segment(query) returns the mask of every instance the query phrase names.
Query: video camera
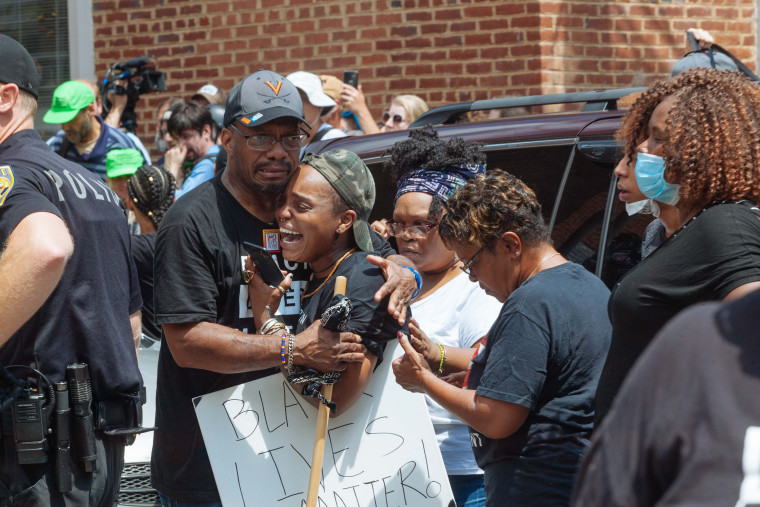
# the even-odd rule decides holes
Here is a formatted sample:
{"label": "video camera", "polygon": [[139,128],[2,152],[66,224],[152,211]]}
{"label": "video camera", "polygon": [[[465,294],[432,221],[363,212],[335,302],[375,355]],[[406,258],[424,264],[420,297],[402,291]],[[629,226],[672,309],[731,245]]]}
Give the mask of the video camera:
{"label": "video camera", "polygon": [[[155,69],[155,64],[152,57],[146,55],[123,62],[116,63],[109,68],[100,86],[102,98],[104,116],[111,110],[111,105],[108,99],[108,94],[120,95],[127,94],[127,104],[121,118],[122,124],[126,130],[134,133],[137,126],[134,108],[141,94],[166,90],[165,74]],[[129,84],[125,87],[116,84],[117,80],[127,80]]]}

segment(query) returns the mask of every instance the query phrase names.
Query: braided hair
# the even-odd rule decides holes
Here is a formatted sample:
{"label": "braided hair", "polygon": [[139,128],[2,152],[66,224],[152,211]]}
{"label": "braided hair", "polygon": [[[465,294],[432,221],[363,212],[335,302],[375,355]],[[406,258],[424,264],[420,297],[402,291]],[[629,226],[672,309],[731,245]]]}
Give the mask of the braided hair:
{"label": "braided hair", "polygon": [[136,208],[150,219],[157,229],[166,212],[174,201],[176,185],[174,176],[160,166],[146,165],[139,168],[127,182],[127,187],[130,198]]}

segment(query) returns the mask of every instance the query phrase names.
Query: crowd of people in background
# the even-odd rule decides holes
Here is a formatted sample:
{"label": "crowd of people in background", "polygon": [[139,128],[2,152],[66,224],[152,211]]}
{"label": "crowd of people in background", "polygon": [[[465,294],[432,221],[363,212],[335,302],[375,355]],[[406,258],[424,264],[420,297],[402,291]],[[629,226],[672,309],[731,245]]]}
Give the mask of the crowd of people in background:
{"label": "crowd of people in background", "polygon": [[[458,506],[557,505],[748,504],[760,498],[748,478],[747,453],[760,455],[760,351],[755,339],[760,297],[760,88],[729,59],[712,53],[710,34],[694,30],[702,48],[677,63],[672,74],[631,98],[618,135],[623,151],[614,172],[627,212],[655,215],[645,234],[640,261],[612,288],[555,250],[535,192],[512,174],[487,165],[478,145],[458,138],[443,141],[433,127],[412,130],[389,150],[384,168],[396,182],[396,195],[376,195],[372,173],[358,156],[345,150],[316,151],[333,138],[407,130],[429,107],[419,96],[404,94],[393,97],[380,119],[372,117],[360,84],[300,70],[285,77],[265,69],[244,77],[228,92],[209,82],[186,100],[178,96],[163,100],[154,113],[156,163],[136,135],[119,129],[125,98],[109,94],[110,110],[105,120],[99,88],[92,81],[68,80],[57,87],[43,121],[62,127],[45,145],[32,128],[39,79],[28,52],[11,38],[0,36],[0,175],[12,183],[0,187],[1,274],[4,284],[32,287],[27,298],[0,292],[0,304],[17,315],[0,327],[0,364],[39,368],[56,381],[65,377],[67,364],[89,362],[94,396],[105,404],[120,396],[139,404],[138,340],[161,341],[151,480],[164,505],[221,505],[191,398],[273,374],[343,371],[331,401],[312,396],[342,413],[358,399],[384,353],[387,342],[398,338],[405,353],[391,364],[397,382],[405,389],[424,394],[455,500]],[[127,440],[97,433],[99,473],[75,472],[77,494],[112,505]],[[57,494],[37,484],[52,470],[13,463],[0,468],[9,495],[34,502]],[[320,324],[320,315],[343,304],[332,297],[336,276],[353,279],[348,327],[329,329]],[[260,246],[288,269],[276,285],[269,284],[250,259],[248,242]],[[377,200],[393,201],[393,216],[369,224],[372,208]],[[51,259],[41,266],[17,258],[32,248]],[[678,316],[688,306],[711,301],[731,302],[700,307]],[[130,431],[141,431],[139,420],[120,421]],[[106,324],[110,339],[95,342]],[[40,233],[54,242],[38,246]]]}

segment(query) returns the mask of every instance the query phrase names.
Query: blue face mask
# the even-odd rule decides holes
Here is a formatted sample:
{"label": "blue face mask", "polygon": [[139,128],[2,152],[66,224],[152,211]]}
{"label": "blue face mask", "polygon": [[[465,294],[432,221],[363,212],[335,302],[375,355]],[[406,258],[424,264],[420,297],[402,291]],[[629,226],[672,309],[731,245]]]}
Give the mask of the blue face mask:
{"label": "blue face mask", "polygon": [[637,183],[640,191],[647,197],[665,204],[674,205],[679,201],[679,195],[680,185],[668,183],[664,178],[665,165],[664,158],[646,153],[637,153],[636,157],[635,172]]}

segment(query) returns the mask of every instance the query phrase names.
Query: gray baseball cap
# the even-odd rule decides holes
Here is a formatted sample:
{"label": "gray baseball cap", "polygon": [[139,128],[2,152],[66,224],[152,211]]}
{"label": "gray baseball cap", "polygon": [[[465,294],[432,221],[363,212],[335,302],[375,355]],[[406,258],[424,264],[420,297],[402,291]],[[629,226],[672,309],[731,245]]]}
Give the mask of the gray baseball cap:
{"label": "gray baseball cap", "polygon": [[352,210],[356,211],[357,217],[353,224],[354,237],[358,247],[364,251],[373,252],[373,248],[370,233],[369,218],[375,202],[376,192],[373,176],[362,160],[354,153],[341,149],[336,149],[317,155],[308,152],[300,163],[313,167],[325,177],[346,202]]}
{"label": "gray baseball cap", "polygon": [[704,50],[690,53],[685,56],[676,62],[672,70],[671,76],[673,77],[682,72],[688,69],[695,68],[715,68],[719,70],[739,70],[734,61],[729,56],[717,51],[713,51],[713,60],[711,61],[708,50]]}
{"label": "gray baseball cap", "polygon": [[285,117],[295,118],[308,126],[303,115],[303,107],[299,92],[293,84],[282,76],[272,71],[262,69],[248,76],[234,86],[230,92],[226,104],[224,118],[224,127],[228,126],[237,119],[247,126],[258,126],[278,118]]}

